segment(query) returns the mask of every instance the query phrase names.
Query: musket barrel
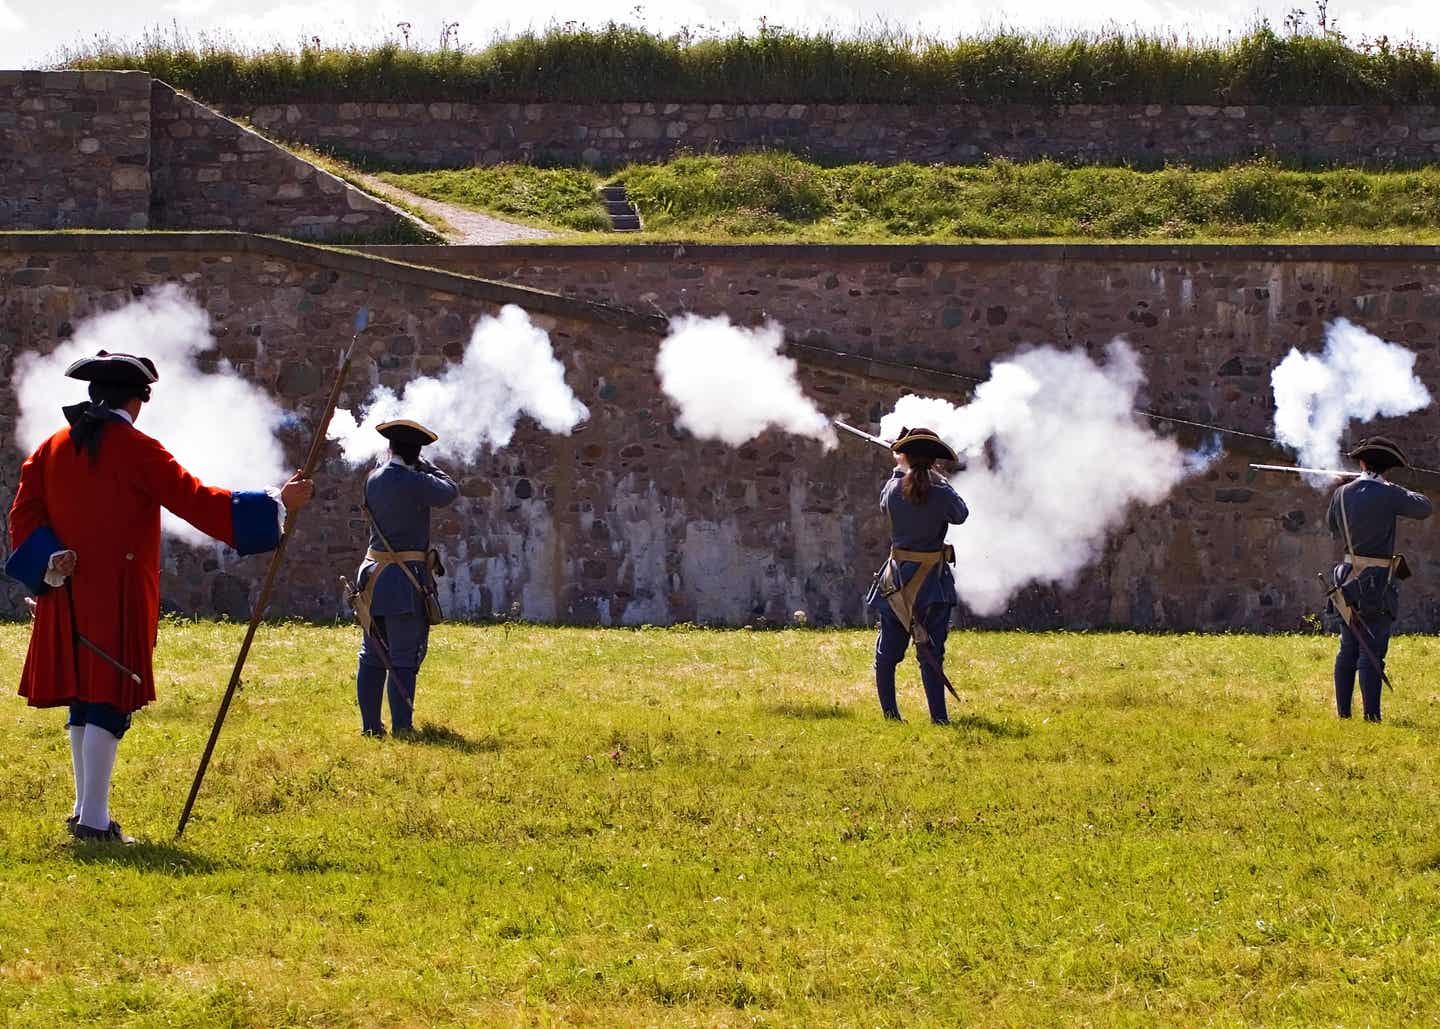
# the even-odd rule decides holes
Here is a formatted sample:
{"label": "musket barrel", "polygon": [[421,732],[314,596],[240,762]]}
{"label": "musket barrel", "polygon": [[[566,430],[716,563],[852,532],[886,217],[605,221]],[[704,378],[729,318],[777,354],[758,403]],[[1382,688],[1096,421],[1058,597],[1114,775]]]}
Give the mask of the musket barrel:
{"label": "musket barrel", "polygon": [[1252,463],[1248,467],[1253,470],[1308,475],[1327,476],[1337,478],[1354,478],[1361,474],[1357,471],[1326,469],[1322,469],[1303,467]]}
{"label": "musket barrel", "polygon": [[891,450],[891,445],[884,440],[836,418],[831,420],[834,425],[848,433],[887,450]]}

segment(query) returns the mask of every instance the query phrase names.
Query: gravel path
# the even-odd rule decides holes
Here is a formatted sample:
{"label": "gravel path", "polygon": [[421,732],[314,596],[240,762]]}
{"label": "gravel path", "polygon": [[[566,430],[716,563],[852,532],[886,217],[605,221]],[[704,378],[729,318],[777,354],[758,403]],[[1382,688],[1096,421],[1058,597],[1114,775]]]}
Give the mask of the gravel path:
{"label": "gravel path", "polygon": [[382,199],[398,199],[430,216],[443,220],[450,228],[442,233],[450,244],[493,245],[520,239],[554,237],[556,233],[546,230],[510,222],[457,205],[424,197],[387,183],[372,175],[359,175],[359,179],[367,189]]}

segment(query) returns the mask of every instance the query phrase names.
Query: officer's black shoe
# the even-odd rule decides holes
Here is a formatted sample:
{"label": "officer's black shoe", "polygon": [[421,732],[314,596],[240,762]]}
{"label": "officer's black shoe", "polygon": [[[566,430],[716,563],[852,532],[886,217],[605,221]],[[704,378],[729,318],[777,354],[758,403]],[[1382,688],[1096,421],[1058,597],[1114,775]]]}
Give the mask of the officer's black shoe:
{"label": "officer's black shoe", "polygon": [[948,718],[936,719],[932,718],[932,724],[936,726],[946,727],[952,724]]}
{"label": "officer's black shoe", "polygon": [[123,832],[118,822],[112,820],[105,830],[95,829],[77,821],[75,827],[75,836],[77,840],[85,842],[114,843],[127,846],[133,844],[137,841]]}
{"label": "officer's black shoe", "polygon": [[897,709],[892,711],[883,711],[882,713],[884,720],[890,721],[903,722],[903,719]]}
{"label": "officer's black shoe", "polygon": [[77,835],[76,831],[78,824],[78,816],[72,814],[66,820],[67,832],[73,837]]}
{"label": "officer's black shoe", "polygon": [[361,736],[378,739],[383,739],[387,734],[383,728],[376,730],[362,730]]}

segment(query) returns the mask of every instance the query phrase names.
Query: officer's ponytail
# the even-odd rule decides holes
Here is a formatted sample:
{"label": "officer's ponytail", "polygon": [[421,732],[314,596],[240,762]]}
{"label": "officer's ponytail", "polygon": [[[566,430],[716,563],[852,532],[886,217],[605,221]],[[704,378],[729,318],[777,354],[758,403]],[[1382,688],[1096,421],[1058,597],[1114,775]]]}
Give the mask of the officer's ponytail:
{"label": "officer's ponytail", "polygon": [[103,432],[111,417],[109,412],[124,407],[136,397],[147,403],[152,395],[149,385],[136,385],[105,382],[90,382],[89,387],[90,402],[62,408],[71,428],[71,438],[79,452],[86,453],[93,462],[97,458]]}

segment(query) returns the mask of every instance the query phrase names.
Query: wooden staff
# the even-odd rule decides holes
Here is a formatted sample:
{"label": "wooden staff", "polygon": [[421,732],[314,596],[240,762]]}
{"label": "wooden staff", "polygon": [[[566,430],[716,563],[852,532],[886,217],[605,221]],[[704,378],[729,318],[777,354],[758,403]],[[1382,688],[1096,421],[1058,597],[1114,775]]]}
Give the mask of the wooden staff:
{"label": "wooden staff", "polygon": [[[272,558],[211,732],[177,826],[176,837],[183,835],[230,705],[240,682],[243,669],[260,621],[267,607],[287,546],[297,524],[299,510],[288,512],[283,532]],[[312,477],[326,442],[327,433],[342,389],[351,366],[358,337],[368,325],[369,311],[362,308],[355,318],[355,333],[344,354],[341,366],[329,394],[322,418],[313,437],[308,456],[300,477],[305,480]]]}

